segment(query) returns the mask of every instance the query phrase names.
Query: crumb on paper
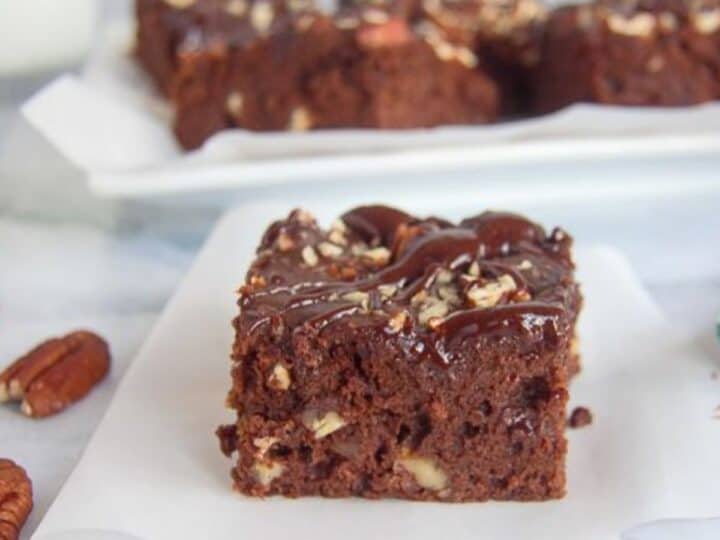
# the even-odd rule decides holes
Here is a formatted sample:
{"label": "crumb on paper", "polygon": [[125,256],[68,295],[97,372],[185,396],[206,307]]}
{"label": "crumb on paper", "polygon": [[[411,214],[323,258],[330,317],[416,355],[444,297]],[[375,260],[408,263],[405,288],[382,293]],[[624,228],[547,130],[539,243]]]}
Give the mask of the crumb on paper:
{"label": "crumb on paper", "polygon": [[581,406],[574,408],[572,412],[568,421],[568,426],[574,429],[581,428],[591,424],[593,420],[593,417],[591,412],[588,408]]}

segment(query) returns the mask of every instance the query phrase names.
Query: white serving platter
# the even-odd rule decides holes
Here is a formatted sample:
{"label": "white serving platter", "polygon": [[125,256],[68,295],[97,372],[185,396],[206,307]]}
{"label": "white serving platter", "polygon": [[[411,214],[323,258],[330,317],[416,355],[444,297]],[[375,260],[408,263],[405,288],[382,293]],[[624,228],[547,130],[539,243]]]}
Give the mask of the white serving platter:
{"label": "white serving platter", "polygon": [[[212,192],[260,186],[320,183],[339,178],[378,178],[406,184],[420,176],[467,170],[482,170],[499,165],[514,167],[518,165],[694,155],[720,155],[720,102],[684,108],[631,108],[581,104],[547,116],[483,126],[448,126],[431,129],[387,130],[359,129],[322,130],[303,133],[256,133],[238,129],[224,131],[211,138],[202,149],[185,154],[178,148],[171,131],[172,112],[131,57],[133,26],[126,19],[104,27],[93,52],[80,76],[64,75],[34,96],[22,109],[27,119],[67,158],[85,172],[91,189],[98,195],[116,198],[137,198],[184,193]],[[481,173],[474,180],[483,181]]]}
{"label": "white serving platter", "polygon": [[[664,319],[622,257],[609,248],[581,246],[576,257],[587,303],[580,324],[584,370],[571,388],[571,404],[590,406],[596,418],[591,427],[569,432],[568,494],[564,500],[540,503],[434,504],[403,501],[248,499],[230,490],[229,463],[220,453],[212,430],[230,417],[222,406],[229,381],[230,320],[236,312],[234,291],[244,275],[264,226],[289,211],[285,204],[259,203],[235,209],[220,222],[126,375],[108,411],[78,465],[32,539],[107,538],[88,530],[116,531],[144,540],[263,538],[269,540],[293,538],[310,540],[388,538],[420,540],[444,538],[465,539],[609,540],[638,523],[665,518],[700,518],[718,512],[720,425],[711,415],[720,398],[720,383],[711,378],[712,363]],[[336,207],[311,208],[325,224],[340,211]],[[700,523],[711,539],[720,534],[716,521]],[[662,538],[663,526],[654,526],[648,535],[634,538]],[[435,214],[458,218],[435,208]]]}

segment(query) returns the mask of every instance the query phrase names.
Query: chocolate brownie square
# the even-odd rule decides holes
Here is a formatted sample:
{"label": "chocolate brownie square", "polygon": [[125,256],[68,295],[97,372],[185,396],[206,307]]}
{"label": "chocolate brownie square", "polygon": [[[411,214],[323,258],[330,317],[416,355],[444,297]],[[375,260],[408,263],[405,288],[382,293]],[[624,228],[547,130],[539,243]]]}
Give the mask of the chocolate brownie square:
{"label": "chocolate brownie square", "polygon": [[297,211],[268,227],[240,292],[228,406],[237,412],[236,422],[218,429],[222,450],[237,459],[232,470],[236,490],[249,495],[388,497],[437,501],[544,500],[563,496],[565,489],[565,428],[569,373],[577,368],[572,343],[581,297],[574,277],[570,236],[558,228],[547,234],[540,226],[514,214],[487,212],[455,224],[439,218],[419,219],[393,208],[375,206],[352,209],[326,231],[307,212]]}
{"label": "chocolate brownie square", "polygon": [[694,2],[683,0],[606,0],[590,4],[567,6],[553,12],[546,27],[541,61],[537,69],[535,107],[537,112],[548,112],[576,102],[590,102],[625,105],[681,106],[711,101],[720,96],[720,2],[713,0]]}
{"label": "chocolate brownie square", "polygon": [[137,0],[138,58],[176,108],[175,132],[182,146],[188,149],[200,146],[211,135],[230,126],[256,130],[300,130],[342,127],[410,128],[462,123],[485,123],[496,119],[499,107],[498,89],[472,50],[446,36],[442,29],[434,25],[415,25],[402,10],[389,6],[358,5],[327,13],[299,0]]}

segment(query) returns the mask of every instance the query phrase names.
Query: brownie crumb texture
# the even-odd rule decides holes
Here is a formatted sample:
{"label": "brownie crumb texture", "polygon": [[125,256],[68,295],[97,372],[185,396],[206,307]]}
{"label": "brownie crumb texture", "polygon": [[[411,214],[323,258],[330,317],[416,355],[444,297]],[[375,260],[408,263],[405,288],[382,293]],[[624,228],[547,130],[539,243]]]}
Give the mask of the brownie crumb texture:
{"label": "brownie crumb texture", "polygon": [[487,212],[455,224],[440,218],[417,218],[390,207],[374,206],[353,209],[324,230],[308,212],[298,210],[267,228],[240,293],[228,407],[236,411],[236,421],[218,430],[222,451],[236,461],[232,473],[237,490],[250,495],[389,497],[437,501],[542,500],[561,497],[565,490],[565,435],[569,376],[578,366],[572,345],[581,296],[574,278],[570,236],[559,228],[549,232],[517,214]]}
{"label": "brownie crumb texture", "polygon": [[573,429],[580,428],[590,425],[593,421],[593,417],[591,412],[588,408],[580,406],[573,409],[568,422],[568,426]]}

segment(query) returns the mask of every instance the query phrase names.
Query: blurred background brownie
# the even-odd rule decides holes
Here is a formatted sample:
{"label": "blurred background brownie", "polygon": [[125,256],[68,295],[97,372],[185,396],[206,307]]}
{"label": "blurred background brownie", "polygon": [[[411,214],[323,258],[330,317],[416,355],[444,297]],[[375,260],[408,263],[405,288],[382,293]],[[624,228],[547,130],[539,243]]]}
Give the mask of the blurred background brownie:
{"label": "blurred background brownie", "polygon": [[622,105],[682,106],[710,101],[720,98],[720,2],[709,0],[697,2],[686,0],[604,0],[592,4],[568,6],[554,10],[546,26],[542,58],[537,70],[535,93],[535,110],[540,113],[556,110],[576,102],[591,102]]}
{"label": "blurred background brownie", "polygon": [[551,112],[577,102],[629,105],[680,106],[720,99],[720,0],[600,0],[548,10],[540,0],[342,0],[325,10],[317,0],[137,0],[138,37],[137,56],[176,109],[175,130],[182,147],[194,149],[215,133],[231,126],[262,131],[349,127],[384,128],[412,128],[456,124],[482,124],[497,120]]}
{"label": "blurred background brownie", "polygon": [[467,43],[483,61],[489,72],[500,88],[503,116],[515,116],[529,113],[531,89],[531,75],[540,58],[542,32],[548,11],[542,2],[535,0],[422,0],[420,13],[442,28],[450,35]]}
{"label": "blurred background brownie", "polygon": [[195,148],[215,132],[234,126],[255,130],[301,130],[342,126],[393,128],[429,127],[444,124],[491,122],[499,115],[499,95],[497,87],[471,48],[453,38],[436,25],[416,26],[400,8],[365,5],[346,6],[329,15],[304,3],[291,0],[284,2],[229,0],[203,0],[191,1],[137,0],[138,58],[176,108],[175,132],[184,148]]}

